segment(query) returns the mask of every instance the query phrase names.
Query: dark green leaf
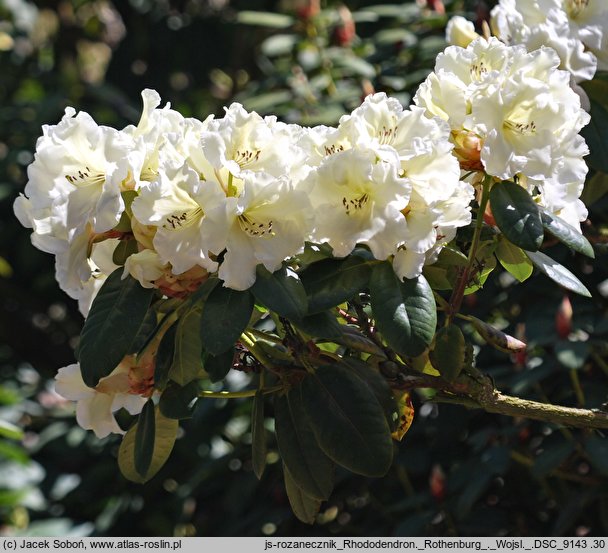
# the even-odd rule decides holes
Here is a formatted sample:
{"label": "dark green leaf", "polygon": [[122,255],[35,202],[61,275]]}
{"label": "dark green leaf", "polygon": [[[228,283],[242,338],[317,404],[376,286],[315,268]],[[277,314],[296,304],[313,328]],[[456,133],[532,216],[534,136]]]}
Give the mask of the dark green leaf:
{"label": "dark green leaf", "polygon": [[581,232],[557,216],[549,212],[545,209],[541,207],[541,217],[544,228],[559,240],[573,250],[589,257],[594,258],[595,256],[593,248],[587,239],[583,236]]}
{"label": "dark green leaf", "polygon": [[493,216],[501,232],[515,245],[530,251],[537,251],[542,243],[544,235],[543,226],[538,206],[524,188],[511,181],[503,181],[494,185],[490,192],[490,202]]}
{"label": "dark green leaf", "polygon": [[321,261],[312,265],[302,272],[300,276],[308,295],[308,313],[317,313],[338,305],[350,299],[356,294],[366,288],[370,277],[370,265],[362,258],[358,256],[351,256],[343,260],[329,259]]}
{"label": "dark green leaf", "polygon": [[147,472],[150,466],[152,460],[155,442],[155,409],[153,401],[150,398],[145,404],[139,416],[135,437],[134,464],[136,470],[140,476],[144,476]]}
{"label": "dark green leaf", "polygon": [[597,171],[585,184],[584,189],[581,195],[580,200],[588,207],[600,200],[608,193],[608,174]]}
{"label": "dark green leaf", "polygon": [[292,510],[298,519],[307,524],[313,524],[320,509],[321,501],[314,498],[308,495],[301,489],[297,485],[284,464],[284,475],[285,487]]}
{"label": "dark green leaf", "polygon": [[292,321],[295,326],[311,336],[329,339],[330,340],[339,340],[342,336],[342,331],[341,326],[331,312],[323,312],[312,315],[310,315],[298,321]]}
{"label": "dark green leaf", "polygon": [[135,463],[136,435],[138,431],[139,422],[130,429],[124,437],[119,449],[118,460],[119,468],[124,477],[131,481],[138,483],[144,483],[154,476],[160,469],[169,457],[176,438],[178,426],[178,421],[173,419],[168,419],[162,415],[157,407],[155,410],[155,428],[154,449],[152,455],[152,459],[146,472],[143,476],[135,469]]}
{"label": "dark green leaf", "polygon": [[368,338],[355,327],[347,325],[340,325],[341,335],[340,337],[335,339],[336,342],[349,348],[356,351],[367,353],[386,358],[386,355],[382,349],[374,342]]}
{"label": "dark green leaf", "polygon": [[583,86],[589,98],[591,106],[590,112],[591,118],[591,122],[580,131],[590,149],[590,153],[585,159],[588,165],[599,171],[608,172],[608,106],[605,99],[608,98],[608,83],[603,79],[597,79],[584,83]]}
{"label": "dark green leaf", "polygon": [[129,256],[138,252],[138,248],[137,241],[133,239],[128,239],[126,240],[121,240],[116,247],[113,253],[112,260],[114,264],[119,266],[123,266]]}
{"label": "dark green leaf", "polygon": [[383,409],[374,394],[364,382],[348,368],[337,365],[326,365],[319,368],[314,375],[308,376],[303,380],[301,387],[302,402],[306,407],[306,413],[319,446],[327,456],[340,465],[358,474],[369,476],[380,476],[385,475],[392,463],[393,449],[391,434]]}
{"label": "dark green leaf", "polygon": [[210,293],[203,307],[200,329],[203,347],[208,352],[214,355],[218,355],[232,348],[239,338],[250,320],[254,304],[253,297],[249,291],[238,291],[221,286],[217,286]]}
{"label": "dark green leaf", "polygon": [[251,290],[256,299],[271,310],[288,319],[301,319],[307,314],[308,302],[305,290],[296,272],[285,266],[272,274],[262,265],[258,265],[256,272],[256,280]]}
{"label": "dark green leaf", "polygon": [[304,492],[312,497],[320,500],[327,499],[333,490],[334,465],[331,459],[320,449],[305,412],[310,409],[310,405],[303,403],[299,386],[290,390],[289,394],[275,396],[275,429],[279,451],[284,463],[288,468],[295,482]]}
{"label": "dark green leaf", "polygon": [[565,461],[571,453],[575,450],[575,444],[571,441],[561,439],[559,442],[549,445],[543,444],[543,450],[534,460],[534,464],[532,468],[532,474],[537,477],[543,477],[559,467],[561,463]]}
{"label": "dark green leaf", "polygon": [[372,310],[377,326],[387,343],[396,351],[412,357],[420,355],[431,342],[434,335],[437,319],[436,306],[432,290],[423,276],[401,282],[394,272],[391,264],[387,262],[375,266],[370,282],[371,304]]}
{"label": "dark green leaf", "polygon": [[345,358],[344,362],[369,388],[373,392],[384,411],[389,428],[393,432],[397,426],[399,421],[398,404],[394,396],[392,391],[384,377],[375,369],[365,362],[356,358]]}
{"label": "dark green leaf", "polygon": [[216,356],[208,353],[205,354],[204,359],[204,367],[212,382],[217,382],[224,379],[232,367],[234,358],[235,350],[232,348]]}
{"label": "dark green leaf", "polygon": [[173,360],[169,374],[169,378],[181,386],[184,386],[195,379],[200,378],[203,373],[201,336],[200,331],[201,310],[200,307],[193,307],[182,316],[177,324],[175,335],[175,340]]}
{"label": "dark green leaf", "polygon": [[552,280],[567,289],[583,296],[592,297],[587,288],[582,284],[578,278],[567,269],[546,255],[541,252],[534,252],[526,251],[525,253],[535,266],[542,272]]}
{"label": "dark green leaf", "polygon": [[130,347],[131,353],[137,353],[147,344],[157,328],[158,324],[158,318],[156,310],[153,305],[147,312]]}
{"label": "dark green leaf", "polygon": [[105,282],[95,298],[83,328],[79,348],[79,359],[84,382],[90,387],[95,387],[100,379],[110,374],[118,365],[126,354],[130,353],[131,345],[145,317],[155,290],[142,288],[138,281],[129,276],[122,280],[122,268],[114,270]]}
{"label": "dark green leaf", "polygon": [[453,380],[458,376],[464,365],[466,345],[464,337],[460,329],[457,325],[452,324],[442,327],[436,334],[434,347],[429,354],[429,358],[433,367],[439,371],[442,376],[448,380]]}
{"label": "dark green leaf", "polygon": [[181,386],[174,382],[170,381],[160,397],[159,404],[160,412],[166,417],[172,419],[185,419],[191,417],[196,403],[195,400],[198,396],[199,387],[198,382],[193,381],[184,386]]}
{"label": "dark green leaf", "polygon": [[174,323],[166,332],[159,345],[157,352],[155,364],[154,381],[157,388],[162,389],[166,386],[168,379],[169,372],[173,363],[175,348],[175,340],[177,327],[178,325]]}
{"label": "dark green leaf", "polygon": [[261,479],[266,465],[267,450],[266,435],[264,424],[264,394],[257,392],[253,401],[251,425],[252,447],[252,464],[254,473],[258,479]]}

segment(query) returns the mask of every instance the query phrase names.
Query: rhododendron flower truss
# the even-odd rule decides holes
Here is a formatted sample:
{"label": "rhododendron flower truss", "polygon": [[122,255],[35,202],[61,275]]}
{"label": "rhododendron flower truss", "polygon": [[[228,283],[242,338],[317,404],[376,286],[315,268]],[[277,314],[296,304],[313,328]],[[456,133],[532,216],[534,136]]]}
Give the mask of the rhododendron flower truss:
{"label": "rhododendron flower truss", "polygon": [[[43,128],[24,194],[15,201],[15,214],[32,232],[33,245],[56,256],[56,276],[61,287],[78,301],[87,317],[77,352],[78,363],[59,370],[56,392],[76,403],[77,423],[101,437],[124,433],[118,463],[125,477],[142,483],[158,472],[174,445],[179,419],[189,417],[200,399],[255,396],[252,421],[253,469],[259,478],[265,468],[264,404],[272,396],[278,447],[284,466],[287,492],[297,515],[308,523],[333,489],[336,465],[365,476],[381,476],[389,470],[393,457],[393,438],[402,439],[414,412],[407,388],[435,388],[449,397],[480,404],[500,397],[492,381],[474,366],[473,348],[458,325],[460,317],[470,322],[487,344],[509,354],[526,348],[525,344],[482,321],[460,313],[464,296],[480,288],[499,262],[519,281],[531,277],[532,265],[572,292],[590,295],[575,275],[540,252],[546,230],[575,251],[593,257],[593,249],[579,230],[587,210],[579,199],[587,172],[584,157],[589,151],[580,131],[589,120],[556,53],[546,46],[533,51],[478,37],[466,47],[447,47],[408,108],[383,93],[370,95],[335,127],[290,125],[231,104],[222,117],[184,118],[150,90],[143,91],[143,111],[138,123],[119,131],[98,125],[86,114],[69,109],[60,124]],[[258,386],[236,391],[227,376],[232,369],[247,372]],[[306,436],[306,448],[294,447],[293,436]],[[227,390],[208,389],[210,383],[226,380]],[[309,463],[314,463],[317,478],[309,478]]]}
{"label": "rhododendron flower truss", "polygon": [[[578,199],[587,173],[587,167],[582,157],[589,152],[578,132],[589,122],[589,115],[581,108],[579,96],[568,87],[569,75],[558,69],[559,59],[553,50],[544,47],[529,53],[522,46],[508,47],[494,38],[487,40],[479,38],[464,49],[453,45],[438,56],[435,70],[421,86],[415,97],[416,104],[426,109],[429,115],[440,116],[452,127],[452,139],[464,170],[477,170],[502,180],[517,178],[532,193],[538,192],[538,201],[552,212],[560,215],[576,228],[586,216],[586,211]],[[580,206],[573,210],[571,204]]]}

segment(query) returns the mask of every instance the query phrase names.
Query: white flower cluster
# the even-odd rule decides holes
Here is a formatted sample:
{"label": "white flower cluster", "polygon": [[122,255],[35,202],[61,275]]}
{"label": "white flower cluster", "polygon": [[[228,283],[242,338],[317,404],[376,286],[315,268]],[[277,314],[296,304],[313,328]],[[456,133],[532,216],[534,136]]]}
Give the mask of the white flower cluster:
{"label": "white flower cluster", "polygon": [[524,46],[507,46],[495,38],[477,38],[466,48],[451,46],[438,56],[434,71],[419,88],[414,99],[416,104],[449,123],[456,153],[463,168],[486,173],[503,180],[516,178],[536,199],[539,203],[577,228],[588,212],[580,199],[588,167],[582,157],[589,153],[585,141],[578,133],[591,119],[581,107],[579,96],[569,87],[569,73],[558,69],[560,61],[554,49],[543,47],[528,53]]}
{"label": "white flower cluster", "polygon": [[491,13],[491,24],[494,34],[507,44],[522,44],[530,51],[543,46],[550,46],[558,53],[561,63],[560,68],[571,73],[575,82],[593,79],[596,70],[608,70],[608,2],[604,0],[501,0]]}
{"label": "white flower cluster", "polygon": [[[453,155],[449,127],[442,119],[426,117],[423,108],[403,109],[399,102],[380,93],[369,97],[351,114],[342,119],[338,127],[304,128],[247,112],[240,104],[231,104],[223,118],[186,119],[168,106],[161,109],[157,92],[143,91],[144,110],[138,125],[119,130],[98,125],[88,114],[68,108],[60,124],[43,127],[25,193],[15,201],[15,212],[22,224],[33,229],[32,241],[37,247],[56,256],[56,276],[61,288],[80,301],[84,313],[103,279],[116,268],[111,257],[120,240],[136,240],[136,248],[125,262],[125,275],[131,273],[144,287],[158,287],[169,295],[193,288],[210,272],[217,272],[226,287],[244,291],[254,283],[256,266],[261,263],[271,272],[302,250],[306,241],[329,244],[337,257],[347,256],[357,244],[367,244],[377,259],[392,259],[398,276],[414,278],[455,234],[456,228],[470,223],[471,185],[459,182],[459,162]],[[122,228],[126,213],[130,216],[130,227]]]}

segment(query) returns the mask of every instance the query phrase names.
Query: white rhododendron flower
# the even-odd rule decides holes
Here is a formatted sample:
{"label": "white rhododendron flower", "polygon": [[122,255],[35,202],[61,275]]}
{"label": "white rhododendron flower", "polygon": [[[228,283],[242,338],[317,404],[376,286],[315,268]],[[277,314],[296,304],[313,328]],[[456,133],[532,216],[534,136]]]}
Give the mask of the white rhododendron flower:
{"label": "white rhododendron flower", "polygon": [[157,108],[161,103],[160,95],[154,90],[146,89],[142,91],[143,109],[138,125],[126,127],[123,132],[142,142],[143,159],[140,177],[141,181],[153,181],[158,174],[160,168],[169,162],[173,165],[181,165],[185,160],[186,155],[181,146],[186,127],[186,121],[180,113],[171,109],[169,103],[163,108]]}
{"label": "white rhododendron flower", "polygon": [[76,418],[79,425],[86,430],[93,430],[97,438],[103,438],[112,433],[125,434],[114,418],[114,413],[123,407],[132,415],[138,414],[148,398],[140,395],[134,380],[134,370],[127,357],[111,374],[101,380],[95,388],[90,388],[84,383],[81,373],[79,364],[72,364],[59,370],[56,376],[55,389],[58,394],[69,400],[76,401]]}
{"label": "white rhododendron flower", "polygon": [[579,82],[593,78],[597,69],[604,70],[608,68],[608,4],[603,0],[500,0],[499,4],[491,11],[493,32],[503,41],[508,44],[521,44],[531,51],[543,46],[549,46],[555,49],[560,59],[560,68],[572,74],[574,81]]}
{"label": "white rhododendron flower", "polygon": [[217,254],[224,249],[227,235],[226,196],[217,181],[200,181],[198,173],[186,165],[177,168],[167,167],[160,172],[156,180],[140,190],[139,196],[133,201],[132,211],[136,219],[141,223],[158,227],[153,239],[154,246],[163,263],[171,263],[176,274],[182,273],[197,265],[212,271],[217,270],[217,262],[211,257],[210,252]]}
{"label": "white rhododendron flower", "polygon": [[[313,129],[312,140],[317,155],[325,154],[326,160],[322,162],[316,172],[313,203],[319,207],[317,214],[317,229],[312,239],[327,241],[334,249],[334,254],[342,257],[351,252],[357,242],[368,244],[377,259],[385,259],[391,255],[397,255],[402,260],[394,263],[397,273],[403,277],[412,278],[420,274],[428,252],[447,232],[438,231],[441,224],[457,227],[467,225],[471,218],[469,204],[474,197],[471,185],[459,182],[460,168],[457,159],[452,155],[453,145],[449,140],[451,127],[439,118],[426,118],[424,109],[414,106],[405,111],[397,100],[378,93],[367,97],[361,106],[342,118],[337,129],[324,127]],[[348,195],[336,184],[342,181],[361,188],[359,195],[367,198],[369,210],[360,209],[355,212],[356,217],[348,213],[341,233],[334,233],[340,217],[344,219],[340,202]],[[456,196],[461,210],[459,218],[450,217],[450,222],[442,221],[442,214],[448,206],[453,206]],[[381,186],[373,184],[375,178],[380,178]],[[360,181],[366,185],[353,184]],[[327,201],[331,194],[336,196]]]}
{"label": "white rhododendron flower", "polygon": [[242,191],[239,196],[228,198],[228,205],[230,225],[226,242],[226,253],[219,269],[219,276],[227,287],[243,291],[255,283],[255,272],[257,264],[263,264],[265,268],[271,272],[278,270],[284,260],[301,252],[310,231],[310,221],[311,217],[310,204],[305,188],[297,189],[291,180],[285,177],[277,178],[266,173],[243,174]]}
{"label": "white rhododendron flower", "polygon": [[312,178],[313,186],[311,198],[316,215],[316,228],[313,234],[313,241],[328,243],[333,249],[334,255],[342,257],[351,253],[357,243],[367,244],[377,259],[386,259],[403,240],[406,229],[405,216],[400,212],[407,207],[411,191],[411,183],[399,176],[400,166],[396,151],[390,159],[387,152],[382,160],[373,149],[356,148],[333,154],[317,169]]}
{"label": "white rhododendron flower", "polygon": [[254,112],[247,112],[239,103],[233,103],[226,111],[224,118],[209,121],[201,138],[201,146],[204,157],[213,169],[215,177],[225,189],[227,195],[236,196],[242,192],[242,181],[245,176],[260,173],[264,179],[264,174],[269,174],[277,178],[291,174],[292,168],[301,166],[304,160],[304,153],[293,140],[293,126],[277,122],[275,117],[263,118]]}
{"label": "white rhododendron flower", "polygon": [[58,125],[43,127],[43,135],[37,142],[34,162],[28,168],[28,182],[25,189],[25,197],[20,202],[29,201],[31,221],[34,228],[39,235],[50,234],[61,239],[70,241],[90,224],[93,231],[97,233],[108,231],[116,225],[124,208],[121,192],[133,188],[141,170],[142,156],[138,143],[128,134],[108,127],[100,126],[86,113],[67,108],[65,115]]}
{"label": "white rhododendron flower", "polygon": [[[568,86],[570,76],[564,71],[558,70],[559,58],[551,48],[542,48],[528,53],[523,46],[509,47],[493,38],[476,40],[465,49],[455,46],[449,47],[438,57],[435,70],[420,87],[414,102],[428,110],[429,115],[439,116],[449,123],[463,169],[482,170],[502,180],[518,177],[531,193],[538,189],[540,203],[555,213],[564,214],[567,204],[577,203],[588,170],[582,158],[589,152],[578,132],[589,122],[589,115],[581,108],[579,96]],[[578,209],[580,220],[566,219],[577,226],[587,213]]]}

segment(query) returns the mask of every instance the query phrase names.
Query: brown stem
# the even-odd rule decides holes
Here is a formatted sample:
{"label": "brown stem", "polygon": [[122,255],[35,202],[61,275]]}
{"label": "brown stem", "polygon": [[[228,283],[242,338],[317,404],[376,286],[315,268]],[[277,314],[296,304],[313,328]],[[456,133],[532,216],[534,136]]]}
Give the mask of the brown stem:
{"label": "brown stem", "polygon": [[482,184],[481,196],[477,213],[476,224],[466,266],[460,272],[449,302],[449,306],[447,312],[447,324],[451,323],[455,315],[459,312],[467,285],[474,273],[474,267],[476,260],[476,256],[479,246],[483,222],[484,213],[488,202],[491,177],[486,177]]}
{"label": "brown stem", "polygon": [[502,414],[507,416],[528,418],[571,427],[608,429],[608,412],[596,410],[567,407],[518,398],[513,396],[506,395],[498,391],[488,377],[483,377],[479,383],[468,377],[459,378],[456,382],[450,382],[442,378],[421,374],[402,374],[399,380],[390,385],[396,389],[431,388],[437,389],[439,393],[432,401],[443,403],[458,404],[468,408],[478,408],[490,413]]}

